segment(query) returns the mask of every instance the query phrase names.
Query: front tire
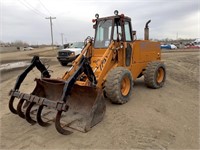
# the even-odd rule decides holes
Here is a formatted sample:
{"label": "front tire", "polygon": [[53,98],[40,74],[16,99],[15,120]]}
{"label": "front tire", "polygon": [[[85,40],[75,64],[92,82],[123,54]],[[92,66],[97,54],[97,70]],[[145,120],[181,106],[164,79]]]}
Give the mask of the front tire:
{"label": "front tire", "polygon": [[107,98],[109,98],[112,103],[121,104],[122,104],[126,103],[129,99],[130,98],[133,84],[133,81],[131,72],[127,69],[123,67],[117,67],[108,72],[108,74],[106,79],[104,91]]}
{"label": "front tire", "polygon": [[61,62],[59,63],[63,66],[67,66],[69,64],[66,62]]}
{"label": "front tire", "polygon": [[166,77],[166,68],[164,64],[165,63],[159,62],[150,62],[149,64],[148,62],[146,69],[144,73],[144,81],[147,86],[148,87],[156,89],[160,88],[164,85]]}

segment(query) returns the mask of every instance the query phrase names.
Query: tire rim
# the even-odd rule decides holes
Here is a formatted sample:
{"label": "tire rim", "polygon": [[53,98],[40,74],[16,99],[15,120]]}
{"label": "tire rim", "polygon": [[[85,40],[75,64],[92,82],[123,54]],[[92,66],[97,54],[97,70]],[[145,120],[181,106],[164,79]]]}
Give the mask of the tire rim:
{"label": "tire rim", "polygon": [[157,75],[157,83],[161,83],[163,81],[164,77],[164,69],[160,67],[158,70]]}
{"label": "tire rim", "polygon": [[131,87],[130,80],[128,77],[129,76],[127,76],[123,78],[121,84],[121,93],[123,96],[127,96],[129,92]]}

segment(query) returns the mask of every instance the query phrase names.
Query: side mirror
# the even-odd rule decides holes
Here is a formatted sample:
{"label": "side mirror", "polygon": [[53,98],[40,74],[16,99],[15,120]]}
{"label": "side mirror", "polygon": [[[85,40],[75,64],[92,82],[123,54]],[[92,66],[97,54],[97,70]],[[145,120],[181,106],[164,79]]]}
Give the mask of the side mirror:
{"label": "side mirror", "polygon": [[132,35],[135,36],[136,35],[136,31],[132,31]]}
{"label": "side mirror", "polygon": [[133,39],[134,40],[136,40],[137,39],[136,32],[137,31],[132,31]]}

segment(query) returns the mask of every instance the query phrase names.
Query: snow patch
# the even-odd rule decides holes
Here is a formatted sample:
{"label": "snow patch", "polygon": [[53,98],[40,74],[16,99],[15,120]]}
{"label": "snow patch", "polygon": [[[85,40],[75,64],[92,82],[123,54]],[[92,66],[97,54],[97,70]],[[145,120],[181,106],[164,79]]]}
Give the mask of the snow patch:
{"label": "snow patch", "polygon": [[26,66],[30,65],[30,62],[22,61],[21,62],[17,62],[11,63],[1,64],[0,67],[0,71],[13,69],[22,67],[26,67]]}

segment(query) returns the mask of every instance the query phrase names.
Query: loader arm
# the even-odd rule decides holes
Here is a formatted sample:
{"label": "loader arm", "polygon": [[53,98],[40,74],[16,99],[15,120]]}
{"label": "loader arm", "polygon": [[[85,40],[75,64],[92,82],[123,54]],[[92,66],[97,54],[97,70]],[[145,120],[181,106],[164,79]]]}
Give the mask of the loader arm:
{"label": "loader arm", "polygon": [[97,83],[97,87],[102,88],[103,84],[103,80],[105,79],[105,76],[111,67],[115,66],[113,65],[117,66],[117,63],[115,61],[115,56],[116,56],[114,51],[117,49],[115,48],[114,47],[115,44],[114,41],[112,41],[102,57],[98,62],[94,69],[94,73],[96,73],[97,69],[100,73],[96,77],[98,81]]}
{"label": "loader arm", "polygon": [[[95,86],[97,82],[96,79],[96,78],[88,62],[88,59],[84,56],[82,55],[81,61],[78,63],[81,63],[74,68],[77,68],[73,70],[73,74],[66,80],[68,81],[65,81],[65,85],[63,89],[63,93],[61,98],[61,102],[62,101],[66,102],[66,96],[70,94],[71,89],[77,80],[78,77],[84,72],[87,76],[90,81],[91,83],[92,81],[92,85]],[[71,73],[70,71],[69,73]]]}
{"label": "loader arm", "polygon": [[91,39],[84,48],[81,53],[75,60],[72,65],[72,67],[68,70],[70,71],[65,72],[65,73],[62,78],[63,80],[67,80],[70,76],[74,74],[78,67],[83,57],[84,56],[85,56],[88,50],[92,43]]}

